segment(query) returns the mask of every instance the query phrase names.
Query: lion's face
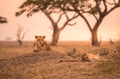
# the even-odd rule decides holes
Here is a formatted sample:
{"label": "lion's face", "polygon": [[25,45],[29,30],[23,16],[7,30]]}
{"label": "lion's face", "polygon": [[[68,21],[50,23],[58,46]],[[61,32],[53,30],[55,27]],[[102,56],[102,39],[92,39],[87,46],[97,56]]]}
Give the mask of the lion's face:
{"label": "lion's face", "polygon": [[35,40],[34,47],[34,51],[33,49],[34,52],[44,50],[48,50],[48,51],[52,49],[50,47],[45,40],[45,36],[35,36],[36,42]]}
{"label": "lion's face", "polygon": [[35,36],[36,40],[41,41],[45,39],[45,36]]}
{"label": "lion's face", "polygon": [[45,42],[44,38],[45,40],[45,36],[35,36],[35,37],[37,41],[38,46],[43,46],[41,45],[45,43]]}

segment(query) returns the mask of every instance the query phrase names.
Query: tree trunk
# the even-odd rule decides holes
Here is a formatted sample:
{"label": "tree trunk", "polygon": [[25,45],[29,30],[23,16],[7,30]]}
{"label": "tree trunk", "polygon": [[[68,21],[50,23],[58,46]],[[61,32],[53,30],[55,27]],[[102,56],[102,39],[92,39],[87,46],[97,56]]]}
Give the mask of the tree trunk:
{"label": "tree trunk", "polygon": [[93,30],[91,33],[92,37],[91,42],[92,40],[91,44],[92,42],[92,46],[99,46],[101,44],[98,42],[97,31],[98,30]]}
{"label": "tree trunk", "polygon": [[59,28],[54,28],[53,32],[51,45],[54,46],[56,46],[59,40],[60,32]]}
{"label": "tree trunk", "polygon": [[19,45],[23,45],[23,44],[22,40],[17,40],[19,44]]}

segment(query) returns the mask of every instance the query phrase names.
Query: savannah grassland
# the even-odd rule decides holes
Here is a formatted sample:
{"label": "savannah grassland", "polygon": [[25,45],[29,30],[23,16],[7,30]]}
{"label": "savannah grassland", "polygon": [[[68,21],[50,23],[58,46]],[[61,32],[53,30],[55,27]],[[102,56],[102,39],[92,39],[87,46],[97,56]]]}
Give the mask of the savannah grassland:
{"label": "savannah grassland", "polygon": [[[36,52],[32,52],[33,50],[33,42],[23,42],[23,46],[18,46],[20,45],[16,42],[12,42],[8,41],[9,42],[1,41],[0,44],[0,79],[120,79],[120,43],[111,44],[108,42],[102,42],[102,45],[99,47],[92,47],[89,42],[59,42],[58,46],[51,46],[52,50],[53,51],[46,51]],[[81,61],[81,55],[84,53],[88,53],[86,52],[96,53],[105,58],[106,59],[105,61],[85,62]]]}

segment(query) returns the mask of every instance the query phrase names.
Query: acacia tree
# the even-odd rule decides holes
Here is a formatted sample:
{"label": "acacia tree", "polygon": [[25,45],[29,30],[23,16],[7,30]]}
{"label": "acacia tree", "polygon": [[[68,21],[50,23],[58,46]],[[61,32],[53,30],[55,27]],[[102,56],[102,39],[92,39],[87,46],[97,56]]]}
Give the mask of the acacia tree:
{"label": "acacia tree", "polygon": [[[67,11],[71,11],[76,12],[82,19],[83,17],[83,19],[87,25],[91,33],[92,42],[90,43],[94,46],[99,46],[100,44],[98,40],[98,36],[97,32],[99,27],[100,27],[100,25],[105,17],[114,10],[119,7],[120,7],[120,0],[54,0],[55,5],[54,6],[58,8],[62,8],[60,9]],[[88,14],[92,16],[93,16],[93,17],[95,21],[96,22],[92,25],[88,19],[90,17],[86,16],[86,14]]]}
{"label": "acacia tree", "polygon": [[[51,45],[55,45],[53,46],[57,45],[57,44],[59,40],[60,32],[68,25],[72,26],[73,25],[76,23],[71,24],[70,22],[74,19],[78,17],[78,15],[76,15],[76,13],[71,16],[70,15],[69,17],[67,12],[60,9],[56,9],[53,5],[53,0],[27,0],[19,7],[20,11],[16,12],[16,16],[18,16],[25,12],[27,12],[27,15],[28,17],[33,15],[35,13],[40,11],[44,13],[51,23],[52,25],[52,29],[53,27],[52,31],[53,29],[52,40]],[[59,23],[60,23],[63,16],[67,19],[66,20],[60,27]],[[58,17],[55,21],[54,16],[51,15],[56,14],[58,15]]]}

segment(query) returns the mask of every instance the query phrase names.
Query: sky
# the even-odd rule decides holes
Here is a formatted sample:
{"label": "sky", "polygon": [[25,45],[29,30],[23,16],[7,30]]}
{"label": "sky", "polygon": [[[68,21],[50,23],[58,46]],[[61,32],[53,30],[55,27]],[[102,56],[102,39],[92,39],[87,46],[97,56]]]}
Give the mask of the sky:
{"label": "sky", "polygon": [[[8,19],[8,23],[2,24],[0,24],[0,40],[6,40],[6,38],[11,38],[11,40],[15,40],[17,39],[16,34],[18,24],[19,25],[23,27],[25,32],[27,32],[25,36],[24,40],[32,40],[36,39],[33,37],[36,35],[44,35],[46,36],[46,40],[51,41],[52,37],[52,32],[54,32],[50,29],[51,25],[50,21],[46,17],[45,15],[41,13],[37,13],[35,14],[31,17],[27,18],[24,14],[18,17],[15,16],[15,11],[16,13],[19,9],[17,8],[26,0],[0,0],[0,16],[6,17]],[[102,40],[105,41],[109,41],[110,38],[114,40],[115,39],[117,39],[119,34],[120,34],[120,8],[118,8],[108,15],[103,21],[99,28],[98,33],[98,38],[99,40],[101,36],[102,38]],[[90,41],[91,39],[91,35],[89,30],[84,21],[84,20],[79,17],[79,18],[73,21],[78,23],[77,24],[73,26],[68,26],[61,32],[59,41]],[[91,22],[95,21],[91,19]]]}

